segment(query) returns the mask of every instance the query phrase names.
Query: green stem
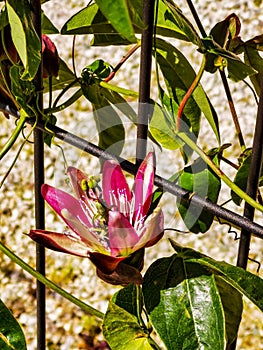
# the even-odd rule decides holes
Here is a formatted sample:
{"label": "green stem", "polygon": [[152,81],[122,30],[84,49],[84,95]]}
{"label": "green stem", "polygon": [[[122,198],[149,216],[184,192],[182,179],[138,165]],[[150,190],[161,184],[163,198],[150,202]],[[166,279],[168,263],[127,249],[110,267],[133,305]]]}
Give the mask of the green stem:
{"label": "green stem", "polygon": [[29,265],[26,263],[16,255],[8,248],[2,243],[0,241],[0,250],[6,255],[13,261],[21,267],[31,275],[45,285],[73,303],[79,307],[86,312],[99,318],[99,319],[103,319],[104,315],[103,313],[89,305],[83,302],[69,293],[64,290],[38,272]]}
{"label": "green stem", "polygon": [[0,152],[0,161],[10,149],[13,145],[18,137],[20,133],[23,128],[27,118],[27,116],[26,114],[22,114],[18,120],[18,122],[15,129],[10,137]]}
{"label": "green stem", "polygon": [[66,101],[61,104],[61,105],[49,108],[44,110],[45,115],[46,114],[50,114],[59,112],[63,110],[68,107],[76,101],[81,97],[83,93],[82,94],[82,89],[79,89]]}
{"label": "green stem", "polygon": [[242,190],[225,175],[223,171],[218,167],[214,163],[209,156],[207,156],[205,152],[186,134],[181,132],[182,133],[178,132],[180,133],[177,133],[178,137],[182,140],[194,151],[199,155],[214,172],[223,182],[240,197],[253,207],[263,212],[263,206],[261,205],[253,199],[246,193]]}

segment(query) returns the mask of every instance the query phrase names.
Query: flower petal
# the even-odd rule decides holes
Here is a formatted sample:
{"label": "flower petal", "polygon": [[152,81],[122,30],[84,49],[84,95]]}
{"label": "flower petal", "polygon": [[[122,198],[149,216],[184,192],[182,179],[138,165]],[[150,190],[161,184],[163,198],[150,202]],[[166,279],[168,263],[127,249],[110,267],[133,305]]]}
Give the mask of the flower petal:
{"label": "flower petal", "polygon": [[149,152],[148,154],[141,164],[137,172],[135,179],[134,186],[133,190],[135,198],[135,212],[133,216],[134,222],[136,219],[136,217],[140,217],[139,213],[144,217],[147,213],[150,207],[151,202],[154,183],[155,167],[155,156],[154,152]]}
{"label": "flower petal", "polygon": [[101,248],[102,246],[98,239],[97,235],[90,231],[93,226],[94,225],[83,210],[82,207],[77,199],[65,192],[48,185],[44,184],[41,189],[42,194],[44,198],[50,205],[59,215],[62,218],[69,228],[73,230],[86,245],[93,249],[101,251]]}
{"label": "flower petal", "polygon": [[164,219],[162,210],[158,207],[153,211],[153,212],[147,219],[144,224],[144,229],[139,240],[135,246],[133,251],[136,251],[141,248],[145,247],[149,247],[157,243],[162,237],[164,233]]}
{"label": "flower petal", "polygon": [[125,216],[119,212],[115,211],[109,211],[108,227],[109,237],[109,242],[112,256],[129,256],[133,251],[134,247],[138,241],[138,237],[135,230]]}
{"label": "flower petal", "polygon": [[99,253],[97,252],[90,252],[89,257],[93,264],[101,271],[105,274],[110,275],[108,274],[112,274],[117,267],[119,263],[125,259],[125,257],[116,257]]}
{"label": "flower petal", "polygon": [[125,215],[127,215],[129,211],[127,204],[131,199],[132,195],[128,185],[125,177],[119,164],[116,161],[110,160],[104,163],[102,175],[102,180],[103,196],[105,201],[107,205],[110,209],[114,206]]}
{"label": "flower petal", "polygon": [[29,237],[36,242],[48,248],[53,250],[71,254],[74,255],[84,257],[89,257],[89,252],[86,245],[82,241],[77,239],[69,234],[58,233],[49,231],[41,230],[30,230]]}

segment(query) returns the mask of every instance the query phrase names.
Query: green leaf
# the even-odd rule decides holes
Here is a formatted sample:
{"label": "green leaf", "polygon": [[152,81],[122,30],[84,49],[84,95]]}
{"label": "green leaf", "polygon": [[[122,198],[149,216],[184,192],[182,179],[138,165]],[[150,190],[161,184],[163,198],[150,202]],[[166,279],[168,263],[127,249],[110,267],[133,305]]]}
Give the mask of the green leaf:
{"label": "green leaf", "polygon": [[103,14],[108,20],[119,34],[131,42],[136,42],[137,40],[135,36],[131,20],[128,9],[127,2],[126,0],[95,0],[100,9]]}
{"label": "green leaf", "polygon": [[116,45],[124,45],[131,44],[131,42],[125,38],[118,34],[118,33],[107,19],[102,13],[99,8],[97,4],[91,4],[91,5],[81,10],[70,18],[64,25],[61,30],[61,34],[93,34],[94,38],[91,43],[93,46]]}
{"label": "green leaf", "polygon": [[210,272],[219,277],[234,288],[239,292],[244,295],[263,311],[263,279],[258,276],[251,273],[243,269],[229,264],[223,261],[217,261],[201,253],[190,248],[186,248],[179,246],[174,240],[169,240],[175,250],[189,262],[197,263],[204,267],[209,269]]}
{"label": "green leaf", "polygon": [[218,276],[215,276],[216,283],[220,296],[224,311],[225,318],[226,332],[226,339],[229,344],[233,343],[233,342],[237,337],[239,327],[242,317],[243,306],[242,295],[233,287]]}
{"label": "green leaf", "polygon": [[99,86],[99,81],[97,81],[90,85],[84,84],[81,85],[84,96],[92,103],[93,109],[93,113],[99,135],[99,145],[101,148],[109,150],[112,154],[118,155],[121,153],[124,143],[125,135],[125,131],[120,118],[118,114],[115,110],[110,104],[106,96],[107,94],[107,89]]}
{"label": "green leaf", "polygon": [[58,34],[59,32],[58,30],[49,19],[42,10],[41,18],[42,22],[42,33],[45,34]]}
{"label": "green leaf", "polygon": [[199,261],[193,260],[204,266],[205,266],[211,270],[214,274],[218,274],[223,280],[231,285],[231,286],[244,295],[263,311],[263,279],[258,276],[251,273],[241,268],[233,266],[225,262],[219,262],[212,259],[208,257],[204,257],[197,260]]}
{"label": "green leaf", "polygon": [[134,284],[130,284],[126,287],[121,289],[121,290],[114,294],[112,301],[117,305],[138,318],[139,315],[141,315],[143,302],[142,299],[142,294],[141,287],[137,286]]}
{"label": "green leaf", "polygon": [[172,114],[162,108],[156,104],[155,104],[151,120],[150,121],[150,131],[155,140],[159,142],[162,146],[168,149],[173,150],[183,146],[182,142],[176,135],[175,130],[174,132],[176,126],[175,121]]}
{"label": "green leaf", "polygon": [[114,303],[115,302],[110,302],[106,313],[104,318],[103,327],[103,334],[106,340],[109,344],[112,350],[152,350],[148,337],[148,335],[142,328],[137,321],[135,316],[132,315],[128,312]]}
{"label": "green leaf", "polygon": [[30,117],[35,117],[35,115],[29,103],[35,93],[35,87],[32,81],[28,81],[22,80],[23,69],[22,67],[17,65],[13,65],[10,69],[11,87],[12,94],[14,95],[16,100],[18,103],[25,111]]}
{"label": "green leaf", "polygon": [[[197,158],[192,165],[186,166],[179,176],[178,181],[178,185],[184,189],[191,192],[196,193],[202,197],[210,200],[211,202],[216,203],[217,201],[221,186],[221,182],[217,175],[213,173],[207,165],[201,158]],[[214,215],[204,210],[201,207],[191,204],[191,201],[187,202],[179,198],[177,200],[179,212],[185,224],[190,231],[196,233],[202,232],[203,233],[209,229],[214,219]],[[218,165],[218,153],[210,155],[214,162]]]}
{"label": "green leaf", "polygon": [[214,41],[212,37],[208,37],[203,39],[203,43],[207,53],[209,54],[213,54],[212,60],[207,62],[211,64],[207,64],[206,69],[208,72],[213,73],[218,69],[222,69],[226,67],[228,71],[229,78],[236,82],[243,80],[247,77],[255,74],[258,72],[254,68],[248,65],[241,61],[239,57],[230,51],[226,50],[222,48]]}
{"label": "green leaf", "polygon": [[[252,149],[248,148],[242,154],[240,158],[240,165],[235,176],[234,181],[234,182],[241,190],[246,191],[247,184],[247,180],[249,175],[250,170],[251,162]],[[231,191],[231,197],[233,201],[236,205],[240,205],[242,201],[242,198],[237,195],[234,191]],[[262,186],[262,177],[263,171],[261,171],[261,176],[259,182],[259,186]]]}
{"label": "green leaf", "polygon": [[0,301],[0,316],[1,314],[0,321],[0,348],[3,350],[12,350],[17,349],[22,350],[26,350],[26,343],[24,335],[22,330],[19,324],[9,310],[1,300]]}
{"label": "green leaf", "polygon": [[152,264],[147,271],[144,277],[143,292],[146,309],[149,315],[151,323],[165,344],[168,350],[195,349],[205,349],[224,350],[224,316],[219,294],[216,285],[214,277],[205,268],[201,268],[196,264],[188,264],[178,255],[176,254],[170,257],[159,259]]}
{"label": "green leaf", "polygon": [[7,0],[6,4],[8,15],[9,20],[11,28],[11,36],[17,51],[22,62],[24,67],[24,72],[20,79],[27,80],[32,80],[36,74],[40,63],[41,57],[41,44],[39,39],[36,33],[32,22],[30,9],[29,2],[25,0]]}
{"label": "green leaf", "polygon": [[[52,91],[65,89],[69,84],[73,84],[72,87],[79,85],[74,74],[69,68],[64,61],[60,58],[58,77],[52,77]],[[49,80],[48,78],[43,80],[44,92],[44,93],[49,92]],[[75,84],[72,83],[76,82],[75,83]]]}
{"label": "green leaf", "polygon": [[156,33],[161,36],[172,37],[182,40],[186,41],[190,41],[189,40],[185,33],[178,24],[178,22],[176,18],[172,12],[170,10],[164,3],[164,2],[160,1],[158,4],[158,16],[156,29]]}
{"label": "green leaf", "polygon": [[[188,91],[196,76],[195,72],[190,64],[183,54],[172,45],[169,43],[161,39],[156,39],[157,57],[157,61],[165,80],[169,96],[173,101],[172,109],[175,116],[177,115],[178,107],[187,91]],[[200,110],[201,110],[211,126],[214,133],[218,141],[220,140],[218,122],[217,116],[214,109],[200,84],[199,83],[188,101],[184,109],[185,120],[196,136],[198,135],[200,126]]]}
{"label": "green leaf", "polygon": [[179,7],[171,0],[162,0],[162,1],[167,7],[171,12],[173,17],[173,21],[182,34],[187,37],[189,41],[200,47],[202,46],[202,42],[201,39],[198,34],[191,22],[185,17]]}
{"label": "green leaf", "polygon": [[262,50],[263,36],[258,36],[244,43],[243,47],[244,49],[244,62],[248,65],[254,68],[258,73],[250,76],[250,79],[255,89],[258,96],[260,95],[263,69],[263,60],[260,54],[259,55],[259,50]]}

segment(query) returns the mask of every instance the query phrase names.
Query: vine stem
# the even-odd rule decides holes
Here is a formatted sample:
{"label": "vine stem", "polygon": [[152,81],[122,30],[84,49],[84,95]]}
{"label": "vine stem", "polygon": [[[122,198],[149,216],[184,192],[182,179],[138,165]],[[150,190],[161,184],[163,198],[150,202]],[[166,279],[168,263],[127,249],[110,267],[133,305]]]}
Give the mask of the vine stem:
{"label": "vine stem", "polygon": [[2,159],[11,148],[17,139],[26,122],[27,116],[25,113],[21,113],[17,124],[15,129],[10,137],[7,141],[4,146],[0,152],[0,160]]}
{"label": "vine stem", "polygon": [[246,148],[244,139],[242,133],[238,118],[234,103],[229,86],[224,70],[220,70],[220,74],[224,88],[227,98],[230,110],[235,127],[238,140],[242,151],[245,151]]}
{"label": "vine stem", "polygon": [[113,70],[109,75],[108,77],[104,79],[104,83],[105,81],[106,83],[113,79],[118,70],[122,67],[122,66],[133,54],[140,46],[141,44],[140,40],[136,45],[132,46],[131,50],[130,48],[126,55],[124,55],[117,65],[113,68]]}
{"label": "vine stem", "polygon": [[0,250],[14,262],[31,275],[46,286],[53,290],[60,295],[71,302],[79,307],[86,312],[101,319],[103,319],[104,315],[103,313],[89,305],[80,300],[61,288],[50,280],[45,277],[40,273],[38,272],[20,258],[8,248],[1,242],[0,243]]}
{"label": "vine stem", "polygon": [[203,56],[200,68],[193,82],[188,90],[184,96],[181,102],[178,110],[176,127],[176,131],[179,132],[180,131],[182,115],[183,115],[183,111],[186,104],[189,99],[200,81],[204,72],[206,63],[206,55],[203,55]]}

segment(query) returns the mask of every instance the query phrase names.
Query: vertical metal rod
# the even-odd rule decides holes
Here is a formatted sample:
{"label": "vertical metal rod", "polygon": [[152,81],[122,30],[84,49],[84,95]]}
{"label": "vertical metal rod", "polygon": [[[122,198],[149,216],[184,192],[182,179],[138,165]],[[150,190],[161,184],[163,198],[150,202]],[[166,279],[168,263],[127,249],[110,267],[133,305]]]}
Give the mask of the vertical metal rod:
{"label": "vertical metal rod", "polygon": [[150,98],[151,78],[152,49],[154,16],[155,0],[143,0],[143,20],[145,27],[142,32],[141,49],[140,65],[139,86],[139,96],[138,119],[137,135],[136,156],[136,164],[139,165],[146,155],[147,149],[148,122],[151,114],[151,109],[149,103]]}
{"label": "vertical metal rod", "polygon": [[[43,131],[36,129],[34,132],[34,175],[35,197],[35,223],[37,229],[45,229],[45,209],[44,200],[41,194],[41,186],[44,182],[44,150]],[[37,291],[36,295],[37,301],[37,350],[45,350],[46,346],[46,294],[45,285],[38,281],[37,282]],[[31,0],[32,12],[32,18],[35,29],[41,41],[42,34],[41,21],[41,0]],[[36,249],[36,270],[45,276],[45,248],[37,244]],[[38,108],[43,111],[43,96],[41,92],[43,87],[42,74],[42,61],[41,63],[38,72],[34,80],[35,87],[39,94],[38,99]],[[37,115],[40,120],[42,115]]]}
{"label": "vertical metal rod", "polygon": [[[255,128],[253,144],[251,162],[247,184],[246,192],[254,199],[256,199],[258,190],[258,184],[261,173],[262,164],[263,148],[263,95],[263,85],[262,83],[260,97]],[[242,228],[239,242],[239,246],[237,262],[237,266],[246,269],[249,255],[250,244],[251,238],[251,232]],[[249,220],[253,221],[255,209],[247,203],[245,203],[243,216]],[[226,350],[236,350],[236,341],[231,344],[227,345]]]}
{"label": "vertical metal rod", "polygon": [[[255,128],[253,144],[251,162],[247,184],[246,193],[254,199],[256,199],[257,196],[259,179],[261,174],[263,151],[263,84],[261,85],[261,91],[258,108],[257,117]],[[242,228],[239,244],[239,249],[238,253],[237,266],[246,269],[247,265],[251,235],[252,233]],[[247,203],[245,203],[244,210],[244,217],[252,221],[254,217],[254,213],[255,209]]]}

